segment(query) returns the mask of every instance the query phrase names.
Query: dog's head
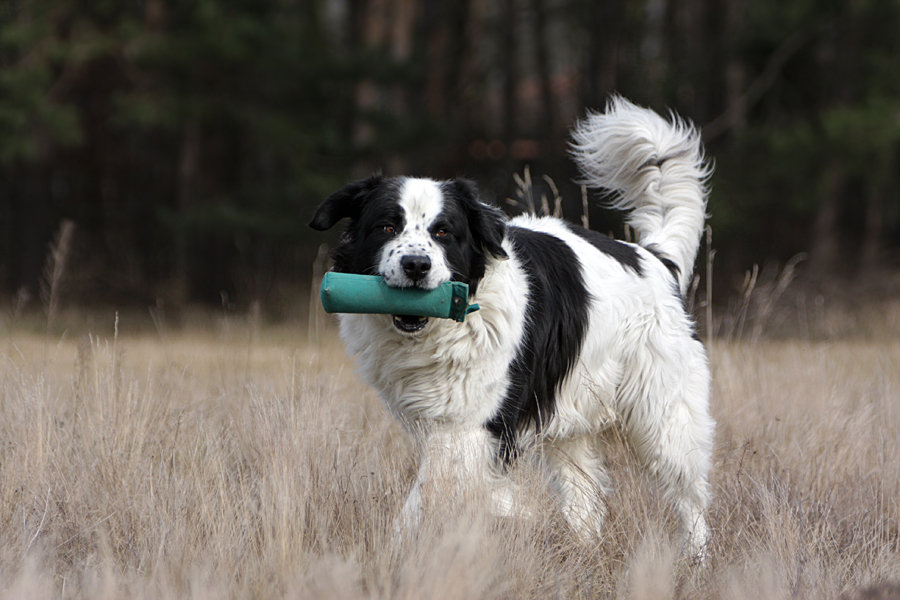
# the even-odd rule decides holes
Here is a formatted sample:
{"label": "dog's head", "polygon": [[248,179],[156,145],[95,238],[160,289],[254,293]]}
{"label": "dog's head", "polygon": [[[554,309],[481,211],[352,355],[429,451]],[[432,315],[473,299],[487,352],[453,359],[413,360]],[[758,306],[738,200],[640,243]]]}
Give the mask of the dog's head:
{"label": "dog's head", "polygon": [[[379,275],[392,287],[416,287],[432,290],[447,281],[460,281],[469,284],[470,295],[474,295],[490,257],[505,258],[506,254],[501,245],[505,233],[506,219],[502,212],[479,201],[476,186],[465,180],[439,181],[403,177],[391,178],[375,176],[348,185],[334,193],[317,208],[310,225],[315,230],[327,230],[346,217],[350,220],[347,229],[333,255],[335,270],[339,272]],[[421,330],[425,325],[420,319],[394,319],[398,329],[408,332]]]}

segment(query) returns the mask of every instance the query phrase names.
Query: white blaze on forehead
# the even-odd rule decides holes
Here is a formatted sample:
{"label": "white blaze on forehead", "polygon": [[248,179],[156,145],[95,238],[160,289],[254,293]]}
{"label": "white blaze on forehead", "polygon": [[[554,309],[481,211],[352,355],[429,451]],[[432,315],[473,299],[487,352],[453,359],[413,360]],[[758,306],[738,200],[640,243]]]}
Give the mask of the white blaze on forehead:
{"label": "white blaze on forehead", "polygon": [[[452,274],[446,263],[442,249],[435,241],[430,230],[443,209],[443,196],[439,182],[428,179],[411,179],[403,180],[399,192],[398,203],[404,212],[404,224],[399,234],[383,246],[379,266],[379,272],[388,284],[397,287],[416,285],[430,290],[451,279]],[[418,282],[411,281],[404,271],[402,262],[403,256],[422,256],[430,259],[430,268],[426,276]]]}
{"label": "white blaze on forehead", "polygon": [[401,188],[399,196],[399,205],[404,209],[406,222],[405,229],[419,227],[427,229],[443,210],[443,199],[440,185],[435,181],[428,179],[410,179],[405,180]]}

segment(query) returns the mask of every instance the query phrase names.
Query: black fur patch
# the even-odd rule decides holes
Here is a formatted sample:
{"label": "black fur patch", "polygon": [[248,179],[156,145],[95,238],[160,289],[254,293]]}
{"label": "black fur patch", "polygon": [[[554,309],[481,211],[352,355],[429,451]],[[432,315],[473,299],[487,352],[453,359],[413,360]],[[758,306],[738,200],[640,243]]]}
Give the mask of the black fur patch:
{"label": "black fur patch", "polygon": [[574,367],[585,337],[590,297],[582,277],[580,262],[572,249],[560,239],[547,234],[510,226],[508,236],[526,272],[529,288],[525,334],[509,372],[510,385],[498,413],[485,427],[500,440],[500,458],[507,463],[515,459],[518,432],[525,426],[533,422],[538,429],[553,415],[558,389]]}
{"label": "black fur patch", "polygon": [[625,268],[631,269],[640,276],[643,276],[643,268],[641,262],[641,258],[636,249],[632,246],[617,240],[611,238],[604,234],[567,223],[567,227],[574,233],[578,235],[590,243],[601,252],[615,259]]}
{"label": "black fur patch", "polygon": [[655,244],[652,244],[644,248],[653,254],[670,272],[677,283],[680,274],[680,269],[676,263],[659,250]]}
{"label": "black fur patch", "polygon": [[338,246],[331,252],[335,271],[340,272],[372,275],[377,274],[379,250],[393,235],[385,231],[385,226],[390,225],[398,232],[405,226],[405,217],[397,199],[401,181],[374,176],[367,179],[350,184],[334,193],[318,207],[310,224],[312,228],[319,230],[329,229],[345,217],[350,220]]}
{"label": "black fur patch", "polygon": [[480,280],[485,274],[488,255],[502,259],[508,257],[501,245],[506,232],[506,217],[500,210],[479,202],[476,186],[472,183],[464,180],[454,180],[440,184],[444,203],[442,212],[429,228],[433,236],[438,230],[444,230],[445,235],[436,239],[437,243],[443,248],[445,259],[453,274],[453,280],[468,284],[470,297],[476,293]]}

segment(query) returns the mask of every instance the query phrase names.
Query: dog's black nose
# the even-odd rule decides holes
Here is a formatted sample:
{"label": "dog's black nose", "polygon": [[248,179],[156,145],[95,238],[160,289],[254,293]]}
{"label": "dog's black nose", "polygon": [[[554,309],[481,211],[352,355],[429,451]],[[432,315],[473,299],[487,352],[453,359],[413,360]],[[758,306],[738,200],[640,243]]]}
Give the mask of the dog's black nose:
{"label": "dog's black nose", "polygon": [[416,255],[408,255],[401,257],[400,264],[404,272],[413,282],[417,282],[426,276],[430,270],[431,266],[431,261],[429,257]]}

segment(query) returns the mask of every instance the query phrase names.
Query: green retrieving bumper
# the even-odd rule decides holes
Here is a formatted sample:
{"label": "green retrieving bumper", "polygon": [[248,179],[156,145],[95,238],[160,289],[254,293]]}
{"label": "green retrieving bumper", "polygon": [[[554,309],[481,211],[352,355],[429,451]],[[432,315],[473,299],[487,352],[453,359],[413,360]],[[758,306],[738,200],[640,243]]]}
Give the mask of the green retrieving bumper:
{"label": "green retrieving bumper", "polygon": [[478,304],[468,305],[468,285],[460,282],[446,282],[431,291],[418,288],[395,288],[384,284],[383,277],[331,272],[327,272],[323,278],[320,291],[321,300],[324,310],[328,313],[357,313],[403,315],[452,319],[463,323],[467,314],[479,309]]}

